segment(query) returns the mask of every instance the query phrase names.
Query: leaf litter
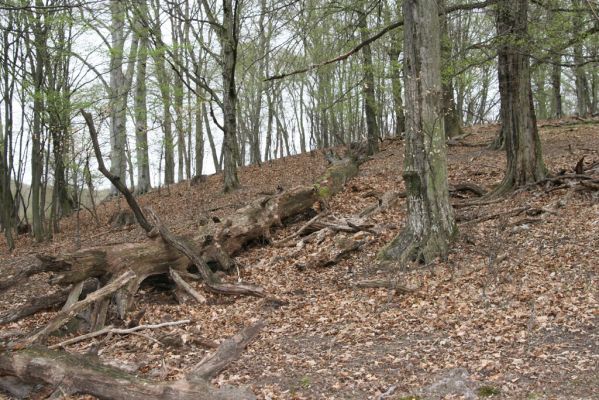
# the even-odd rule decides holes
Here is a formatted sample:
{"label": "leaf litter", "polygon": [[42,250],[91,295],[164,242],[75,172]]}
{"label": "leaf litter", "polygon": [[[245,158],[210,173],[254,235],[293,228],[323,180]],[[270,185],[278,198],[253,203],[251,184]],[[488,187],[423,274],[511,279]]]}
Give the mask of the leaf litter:
{"label": "leaf litter", "polygon": [[[483,216],[522,208],[551,211],[532,216],[507,214],[477,223],[460,223],[460,235],[447,258],[427,265],[402,265],[378,262],[376,253],[401,230],[406,213],[404,198],[399,204],[367,218],[376,231],[336,232],[298,246],[278,247],[258,242],[236,257],[240,272],[229,280],[241,279],[261,285],[278,300],[222,297],[208,294],[207,304],[178,304],[169,289],[143,288],[136,297],[133,312],[146,308],[142,323],[153,324],[191,318],[192,323],[133,335],[113,335],[68,346],[69,352],[95,352],[103,361],[151,379],[172,380],[180,378],[214,349],[205,343],[218,344],[248,324],[262,318],[267,326],[236,362],[212,381],[216,384],[249,385],[259,399],[362,399],[461,398],[596,399],[599,392],[598,266],[599,256],[599,202],[595,191],[576,191],[573,187],[551,190],[539,185],[506,197],[501,201],[473,207],[456,208],[455,213]],[[197,187],[182,183],[138,197],[142,205],[151,204],[176,234],[192,233],[202,218],[222,217],[256,197],[314,181],[327,166],[323,153],[319,151],[240,169],[242,189],[229,195],[220,193],[220,176],[211,176]],[[377,201],[368,192],[402,191],[403,144],[398,140],[387,140],[378,154],[361,166],[360,175],[347,183],[346,190],[324,205],[334,218],[354,217]],[[501,182],[505,161],[504,153],[485,148],[497,130],[496,126],[472,127],[467,146],[450,146],[448,162],[450,184],[471,182],[489,189]],[[547,124],[541,128],[545,161],[550,171],[572,171],[583,154],[588,165],[599,160],[599,128],[595,125],[566,125]],[[99,227],[88,213],[80,213],[81,246],[86,246],[146,240],[142,230],[134,226],[115,229],[108,226],[109,217],[127,205],[121,200],[110,200],[98,206]],[[27,237],[19,237],[15,254],[0,254],[1,273],[4,278],[14,274],[37,253],[60,253],[76,250],[76,217],[61,221],[62,231],[52,243],[35,244]],[[44,273],[0,294],[0,312],[4,312],[33,297],[51,290]],[[48,311],[2,327],[2,331],[31,331],[47,322],[53,313]],[[383,279],[418,290],[407,294],[388,288],[360,288],[355,285],[363,279]],[[335,254],[354,240],[364,244],[327,267],[308,262],[319,256]],[[272,232],[272,241],[289,237],[306,222],[307,218]],[[78,334],[66,330],[48,342],[54,344]],[[465,380],[450,385],[438,383],[463,375]],[[201,292],[201,284],[191,283]]]}

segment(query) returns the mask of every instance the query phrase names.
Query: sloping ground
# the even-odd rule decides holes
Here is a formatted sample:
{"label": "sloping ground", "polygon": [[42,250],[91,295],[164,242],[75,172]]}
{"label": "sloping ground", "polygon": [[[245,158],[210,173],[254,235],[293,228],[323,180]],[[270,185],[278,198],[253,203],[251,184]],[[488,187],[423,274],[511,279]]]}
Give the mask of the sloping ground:
{"label": "sloping ground", "polygon": [[[599,399],[599,319],[597,291],[599,276],[599,202],[596,196],[566,188],[550,191],[537,187],[486,205],[456,209],[458,216],[483,216],[528,206],[551,211],[537,216],[518,215],[460,224],[460,236],[447,260],[428,265],[379,265],[375,253],[401,229],[405,213],[404,202],[369,219],[382,233],[338,234],[299,249],[293,247],[279,248],[257,244],[238,257],[241,279],[263,286],[283,303],[262,299],[209,296],[208,305],[176,304],[171,293],[147,289],[138,295],[135,308],[148,307],[143,323],[155,323],[191,318],[191,325],[146,333],[162,341],[161,345],[141,336],[113,336],[99,345],[99,358],[156,379],[177,379],[210,351],[188,340],[198,336],[219,341],[237,332],[243,325],[260,318],[268,324],[260,337],[214,383],[249,384],[259,398],[307,399],[404,399],[419,392],[425,398],[467,398],[475,393],[506,399]],[[241,171],[243,189],[232,195],[219,194],[219,177],[210,177],[207,183],[190,188],[182,184],[141,197],[141,204],[151,204],[176,233],[192,232],[198,218],[214,214],[223,215],[262,193],[313,181],[326,167],[321,154],[297,156]],[[348,183],[346,191],[330,200],[331,213],[340,217],[355,215],[374,203],[367,193],[402,189],[403,146],[398,140],[386,143],[383,151],[362,166],[359,176]],[[489,189],[501,180],[505,162],[503,152],[490,151],[483,145],[489,142],[498,127],[476,127],[466,141],[470,146],[450,147],[449,170],[450,183],[474,182]],[[551,171],[571,170],[583,154],[587,161],[599,161],[599,125],[581,124],[541,128],[546,163]],[[102,227],[96,227],[88,215],[81,214],[81,245],[146,240],[139,228],[111,231],[105,223],[117,208],[114,202],[99,206]],[[2,275],[9,274],[35,252],[62,252],[74,249],[75,221],[75,217],[62,224],[66,231],[51,245],[29,247],[28,239],[21,239],[15,256],[2,255]],[[317,253],[352,240],[363,240],[367,244],[332,267],[310,268],[306,261]],[[0,313],[18,302],[49,290],[42,275],[20,288],[0,293]],[[436,385],[437,391],[418,391],[459,367],[469,374],[464,391]],[[393,290],[356,288],[354,283],[363,279],[390,279],[417,290],[410,294],[396,294]],[[43,324],[50,313],[1,328],[29,331]],[[300,222],[274,233],[274,239],[280,239],[298,230]],[[88,352],[93,342],[89,341],[68,347],[70,351]],[[184,338],[187,344],[171,345],[166,334]],[[66,339],[54,337],[52,343]]]}

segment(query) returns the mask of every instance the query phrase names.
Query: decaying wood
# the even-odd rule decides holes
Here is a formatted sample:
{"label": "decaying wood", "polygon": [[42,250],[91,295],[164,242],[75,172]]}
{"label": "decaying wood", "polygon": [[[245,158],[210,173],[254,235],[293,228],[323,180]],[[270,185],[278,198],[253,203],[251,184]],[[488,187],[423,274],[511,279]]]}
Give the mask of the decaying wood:
{"label": "decaying wood", "polygon": [[[18,321],[26,317],[41,311],[57,308],[64,304],[72,290],[69,286],[50,294],[30,299],[25,305],[18,307],[12,309],[0,316],[0,325]],[[87,280],[83,285],[80,293],[87,294],[96,289],[97,285],[93,280]]]}
{"label": "decaying wood", "polygon": [[309,227],[319,219],[329,214],[325,211],[316,215],[303,225],[294,233],[278,241],[271,243],[276,247],[281,247],[286,245],[291,240],[302,235]]}
{"label": "decaying wood", "polygon": [[331,249],[323,249],[310,257],[306,263],[299,263],[295,264],[295,267],[300,270],[328,267],[335,265],[351,253],[358,250],[368,242],[361,240],[345,239],[339,241],[340,245],[336,245]]}
{"label": "decaying wood", "polygon": [[194,289],[174,270],[170,268],[169,274],[172,280],[176,283],[178,287],[185,291],[187,293],[199,303],[201,304],[206,303],[206,298],[199,293]]}
{"label": "decaying wood", "polygon": [[90,305],[109,296],[135,278],[135,272],[128,270],[108,284],[100,289],[90,294],[84,299],[73,304],[69,309],[58,312],[46,326],[40,330],[19,343],[18,347],[24,347],[43,340],[51,333],[70,320],[75,317],[78,313],[86,308]]}
{"label": "decaying wood", "polygon": [[400,285],[397,282],[390,280],[374,279],[372,280],[363,280],[356,283],[356,287],[363,288],[384,288],[394,290],[397,292],[395,293],[407,294],[415,292],[419,288],[410,288],[406,286]]}
{"label": "decaying wood", "polygon": [[203,380],[182,380],[171,382],[158,383],[140,378],[113,367],[102,364],[96,358],[70,354],[66,352],[44,348],[34,347],[0,354],[0,377],[13,377],[10,387],[3,384],[4,389],[10,390],[13,395],[19,396],[18,390],[33,384],[43,384],[67,394],[88,394],[103,399],[126,400],[233,400],[256,399],[249,389],[224,387],[220,388],[213,387]]}
{"label": "decaying wood", "polygon": [[219,346],[215,353],[209,356],[203,360],[193,368],[191,373],[188,374],[187,379],[192,382],[203,381],[210,379],[226,368],[229,364],[237,359],[241,353],[258,335],[265,325],[262,321],[258,322],[243,329],[242,331],[227,339]]}
{"label": "decaying wood", "polygon": [[524,206],[509,210],[493,213],[486,215],[481,216],[463,215],[456,215],[456,221],[466,224],[474,224],[482,222],[501,217],[509,217],[516,216],[524,212],[530,208],[530,206]]}
{"label": "decaying wood", "polygon": [[469,192],[474,194],[480,197],[487,193],[485,189],[480,186],[473,183],[458,183],[460,184],[450,185],[449,190],[450,194],[454,194],[462,192]]}
{"label": "decaying wood", "polygon": [[147,209],[147,211],[155,222],[162,239],[172,247],[184,254],[198,269],[203,278],[207,289],[215,293],[221,294],[238,295],[250,295],[258,297],[264,297],[265,295],[263,288],[254,285],[241,283],[235,284],[231,284],[218,282],[215,276],[211,271],[209,267],[199,254],[195,251],[184,241],[174,236],[159,219],[155,213],[151,209]]}
{"label": "decaying wood", "polygon": [[54,349],[63,347],[89,339],[107,334],[120,334],[118,335],[130,334],[141,330],[156,329],[164,327],[169,327],[182,325],[190,323],[192,321],[188,320],[184,320],[155,324],[139,325],[135,327],[122,329],[109,326],[103,328],[97,331],[92,332],[72,338],[48,347],[50,349]]}
{"label": "decaying wood", "polygon": [[[221,222],[212,221],[201,227],[195,237],[178,237],[169,244],[159,240],[150,240],[140,243],[124,243],[83,249],[73,253],[59,256],[39,255],[43,268],[55,271],[52,283],[64,285],[79,282],[89,277],[114,276],[120,274],[125,266],[136,272],[137,277],[128,287],[129,294],[133,294],[144,279],[152,275],[168,273],[171,268],[183,275],[189,265],[189,256],[192,252],[198,262],[192,261],[205,276],[210,276],[201,266],[198,257],[206,263],[213,263],[226,270],[233,266],[231,258],[241,251],[247,243],[267,237],[271,228],[280,224],[286,219],[306,212],[319,200],[333,195],[342,190],[346,181],[357,174],[358,166],[352,159],[344,159],[333,164],[327,170],[313,185],[297,187],[272,196],[262,197],[237,210]],[[214,284],[207,288],[215,293],[244,294],[252,292],[256,295],[263,295],[254,287],[250,286]],[[179,247],[173,248],[172,243]]]}
{"label": "decaying wood", "polygon": [[368,193],[368,197],[375,197],[378,201],[378,203],[369,207],[362,211],[359,215],[361,217],[369,217],[384,211],[395,206],[399,203],[399,199],[406,198],[406,191],[387,191],[382,196],[372,192]]}

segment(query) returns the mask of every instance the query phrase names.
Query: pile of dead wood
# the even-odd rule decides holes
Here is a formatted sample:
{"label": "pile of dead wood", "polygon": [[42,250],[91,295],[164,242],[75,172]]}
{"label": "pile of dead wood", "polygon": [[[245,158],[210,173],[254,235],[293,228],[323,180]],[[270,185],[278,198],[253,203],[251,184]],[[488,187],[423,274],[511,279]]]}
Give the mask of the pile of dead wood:
{"label": "pile of dead wood", "polygon": [[[221,280],[213,269],[228,271],[235,265],[232,258],[249,243],[258,240],[270,241],[271,229],[282,226],[288,218],[312,212],[313,206],[342,190],[346,182],[358,173],[358,158],[352,157],[334,160],[321,177],[312,185],[302,186],[260,198],[240,208],[223,220],[209,219],[193,237],[179,237],[173,234],[154,211],[140,208],[132,194],[117,177],[110,174],[103,164],[91,115],[83,113],[89,128],[100,169],[125,197],[137,222],[147,233],[148,239],[141,243],[123,243],[82,249],[73,253],[59,255],[39,254],[39,263],[23,268],[20,275],[0,289],[5,289],[32,275],[51,272],[50,282],[61,289],[0,316],[0,324],[14,322],[40,311],[62,307],[47,324],[35,332],[19,336],[19,332],[5,334],[3,340],[10,341],[0,356],[0,387],[19,398],[33,396],[41,398],[73,393],[87,393],[101,398],[122,399],[242,399],[255,397],[248,389],[211,387],[208,381],[239,356],[241,352],[259,333],[263,326],[262,322],[250,325],[220,345],[212,355],[195,366],[185,379],[176,382],[160,383],[146,381],[120,370],[104,365],[92,357],[70,354],[57,349],[73,343],[102,335],[132,333],[145,329],[155,329],[164,325],[138,325],[140,319],[128,314],[141,283],[151,276],[160,275],[168,277],[180,290],[198,302],[206,302],[206,297],[193,288],[186,280],[202,280],[204,290],[214,295],[247,295],[266,298],[269,294],[261,287],[243,282],[229,283]],[[48,348],[43,346],[48,336],[79,315],[86,315],[89,332]],[[127,328],[116,328],[111,322],[128,321]]]}

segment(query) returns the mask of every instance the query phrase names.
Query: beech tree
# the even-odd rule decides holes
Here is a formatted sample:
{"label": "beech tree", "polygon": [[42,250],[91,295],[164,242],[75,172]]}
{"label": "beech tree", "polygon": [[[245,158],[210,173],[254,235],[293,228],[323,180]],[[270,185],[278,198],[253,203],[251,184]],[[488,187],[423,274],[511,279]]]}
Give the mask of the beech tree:
{"label": "beech tree", "polygon": [[442,92],[440,58],[440,30],[438,12],[438,3],[434,0],[406,0],[403,5],[404,25],[404,40],[406,87],[406,138],[403,176],[405,183],[408,215],[405,228],[382,252],[383,258],[398,259],[402,261],[415,260],[427,263],[437,257],[446,255],[457,230],[449,200],[448,189],[445,135],[442,105]]}
{"label": "beech tree", "polygon": [[536,182],[546,177],[547,171],[542,158],[541,144],[538,132],[530,82],[529,58],[525,47],[527,31],[528,0],[501,0],[497,6],[497,34],[502,39],[498,52],[498,74],[501,103],[500,115],[507,158],[507,166],[505,176],[500,186],[496,189],[495,194],[501,194],[514,188]]}

